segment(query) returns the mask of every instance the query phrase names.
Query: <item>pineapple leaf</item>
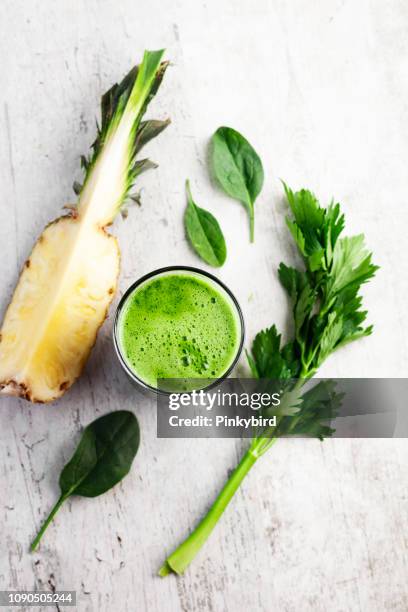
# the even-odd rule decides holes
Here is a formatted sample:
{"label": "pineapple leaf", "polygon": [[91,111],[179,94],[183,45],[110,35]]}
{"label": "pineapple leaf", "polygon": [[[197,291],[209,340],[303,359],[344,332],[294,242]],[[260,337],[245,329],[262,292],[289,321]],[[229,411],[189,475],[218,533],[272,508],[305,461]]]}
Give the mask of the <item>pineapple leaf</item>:
{"label": "pineapple leaf", "polygon": [[82,190],[83,185],[77,181],[74,181],[73,185],[72,186],[74,193],[78,196],[79,196]]}
{"label": "pineapple leaf", "polygon": [[131,194],[129,193],[122,205],[120,212],[122,219],[127,219],[129,212],[129,208],[135,206],[139,207],[142,205],[141,196],[141,192],[140,190]]}
{"label": "pineapple leaf", "polygon": [[134,154],[136,154],[151,140],[161,133],[170,123],[170,119],[162,120],[150,120],[141,122],[136,134],[134,142]]}
{"label": "pineapple leaf", "polygon": [[137,176],[147,169],[156,168],[156,164],[147,160],[136,160],[137,153],[152,139],[165,129],[169,125],[170,119],[141,121],[149,103],[157,92],[169,62],[160,62],[163,51],[145,52],[142,65],[133,67],[120,83],[113,85],[101,98],[101,121],[97,126],[97,136],[91,147],[91,152],[89,156],[82,155],[80,159],[81,167],[84,171],[84,180],[82,185],[76,181],[74,190],[77,195],[81,194],[107,140],[114,132],[125,113],[131,113],[133,122],[130,135],[130,148],[127,172],[127,181],[126,188],[121,197],[123,203]]}

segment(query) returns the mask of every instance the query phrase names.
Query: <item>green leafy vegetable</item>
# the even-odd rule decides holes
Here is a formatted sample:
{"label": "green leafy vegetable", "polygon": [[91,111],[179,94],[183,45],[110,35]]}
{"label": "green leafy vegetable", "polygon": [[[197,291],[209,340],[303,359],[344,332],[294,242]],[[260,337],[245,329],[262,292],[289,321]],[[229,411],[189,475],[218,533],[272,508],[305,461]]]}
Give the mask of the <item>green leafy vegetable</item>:
{"label": "green leafy vegetable", "polygon": [[322,381],[307,391],[302,390],[304,383],[312,377],[326,358],[341,346],[371,333],[373,326],[363,327],[368,312],[361,309],[362,299],[359,292],[362,285],[373,277],[378,267],[371,263],[371,254],[365,249],[363,235],[340,238],[344,225],[344,217],[341,213],[339,204],[332,203],[326,208],[321,207],[315,196],[305,189],[294,194],[285,184],[285,190],[292,216],[287,219],[288,227],[304,260],[304,269],[296,269],[280,263],[279,278],[291,300],[294,325],[294,337],[283,346],[275,325],[256,334],[248,360],[254,378],[278,380],[284,392],[278,414],[276,426],[256,432],[249,448],[207,514],[192,533],[167,559],[159,573],[164,576],[172,572],[180,575],[187,568],[207,539],[245,476],[253,465],[282,435],[309,435],[321,440],[333,433],[328,421],[335,416],[343,396],[336,392],[334,383]]}
{"label": "green leafy vegetable", "polygon": [[254,242],[254,204],[263,186],[264,174],[262,163],[257,153],[246,139],[237,131],[228,127],[219,127],[212,138],[212,165],[215,176],[220,185],[227,194],[240,202],[247,208],[250,222],[250,241]]}
{"label": "green leafy vegetable", "polygon": [[187,198],[188,202],[185,214],[185,226],[187,235],[194,249],[203,260],[210,265],[216,267],[222,266],[225,261],[227,252],[224,236],[218,222],[211,213],[197,206],[193,200],[188,179],[186,182]]}
{"label": "green leafy vegetable", "polygon": [[279,431],[275,433],[275,437],[287,435],[305,435],[317,438],[321,440],[332,435],[334,431],[327,423],[336,416],[342,400],[343,394],[336,392],[334,381],[321,381],[306,392],[301,395],[301,400],[294,414],[296,418],[284,416],[279,422]]}
{"label": "green leafy vegetable", "polygon": [[138,422],[134,414],[127,411],[116,411],[98,418],[85,428],[78,446],[70,461],[66,464],[61,473],[59,482],[61,493],[60,497],[31,545],[31,552],[36,549],[46,529],[65,500],[72,495],[78,495],[88,497],[95,497],[104,493],[120,481],[128,473],[139,446],[140,435]]}

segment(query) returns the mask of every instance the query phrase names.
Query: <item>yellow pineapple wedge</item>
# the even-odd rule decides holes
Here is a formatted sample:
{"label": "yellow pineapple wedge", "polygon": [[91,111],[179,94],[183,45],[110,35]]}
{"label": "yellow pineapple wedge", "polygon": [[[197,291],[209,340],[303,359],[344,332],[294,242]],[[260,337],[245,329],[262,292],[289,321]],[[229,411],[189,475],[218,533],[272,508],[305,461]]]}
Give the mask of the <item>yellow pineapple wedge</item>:
{"label": "yellow pineapple wedge", "polygon": [[25,264],[11,302],[6,312],[0,334],[0,393],[19,396],[34,402],[49,402],[58,398],[69,388],[80,374],[95,341],[115,292],[119,270],[120,254],[116,239],[105,230],[126,204],[136,177],[145,170],[156,165],[146,159],[136,160],[136,155],[143,145],[165,128],[169,121],[141,121],[147,105],[158,89],[168,63],[162,61],[163,51],[144,52],[143,62],[130,72],[121,83],[113,86],[101,99],[102,120],[90,159],[81,158],[85,174],[83,186],[76,185],[79,198],[77,205],[66,215],[56,220],[46,227]]}

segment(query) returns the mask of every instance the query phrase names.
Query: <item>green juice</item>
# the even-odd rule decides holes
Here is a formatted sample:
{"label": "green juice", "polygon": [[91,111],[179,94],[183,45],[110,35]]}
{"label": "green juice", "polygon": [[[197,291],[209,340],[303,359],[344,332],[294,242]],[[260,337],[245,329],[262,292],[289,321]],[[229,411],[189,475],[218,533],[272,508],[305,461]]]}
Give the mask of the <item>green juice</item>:
{"label": "green juice", "polygon": [[155,389],[159,379],[217,379],[227,372],[236,357],[240,347],[242,330],[237,308],[227,292],[217,287],[216,283],[197,274],[177,271],[172,273],[164,273],[143,283],[129,295],[122,309],[118,323],[118,335],[120,351],[129,369],[142,381]]}

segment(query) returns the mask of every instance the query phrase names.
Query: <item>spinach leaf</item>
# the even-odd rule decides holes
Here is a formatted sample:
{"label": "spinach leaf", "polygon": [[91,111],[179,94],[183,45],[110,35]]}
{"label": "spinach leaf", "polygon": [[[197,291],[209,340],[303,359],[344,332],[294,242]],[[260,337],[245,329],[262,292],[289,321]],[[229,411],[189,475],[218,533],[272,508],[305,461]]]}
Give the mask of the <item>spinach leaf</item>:
{"label": "spinach leaf", "polygon": [[264,180],[264,173],[262,163],[258,155],[249,142],[237,131],[229,127],[219,127],[212,138],[212,165],[215,176],[219,184],[228,195],[239,201],[247,208],[250,222],[250,241],[254,242],[254,203],[262,188]]}
{"label": "spinach leaf", "polygon": [[61,491],[61,495],[31,546],[31,551],[35,550],[46,529],[65,500],[72,495],[78,495],[88,497],[95,497],[102,494],[114,486],[128,473],[139,446],[140,436],[138,421],[133,413],[121,410],[110,413],[95,420],[85,428],[78,446],[70,461],[66,464],[61,473],[59,482]]}
{"label": "spinach leaf", "polygon": [[225,240],[221,229],[215,217],[209,212],[197,206],[193,200],[190,188],[189,181],[186,181],[187,201],[188,201],[184,219],[185,223],[186,232],[192,246],[199,256],[208,264],[215,267],[219,267],[223,265],[225,261],[227,252]]}

